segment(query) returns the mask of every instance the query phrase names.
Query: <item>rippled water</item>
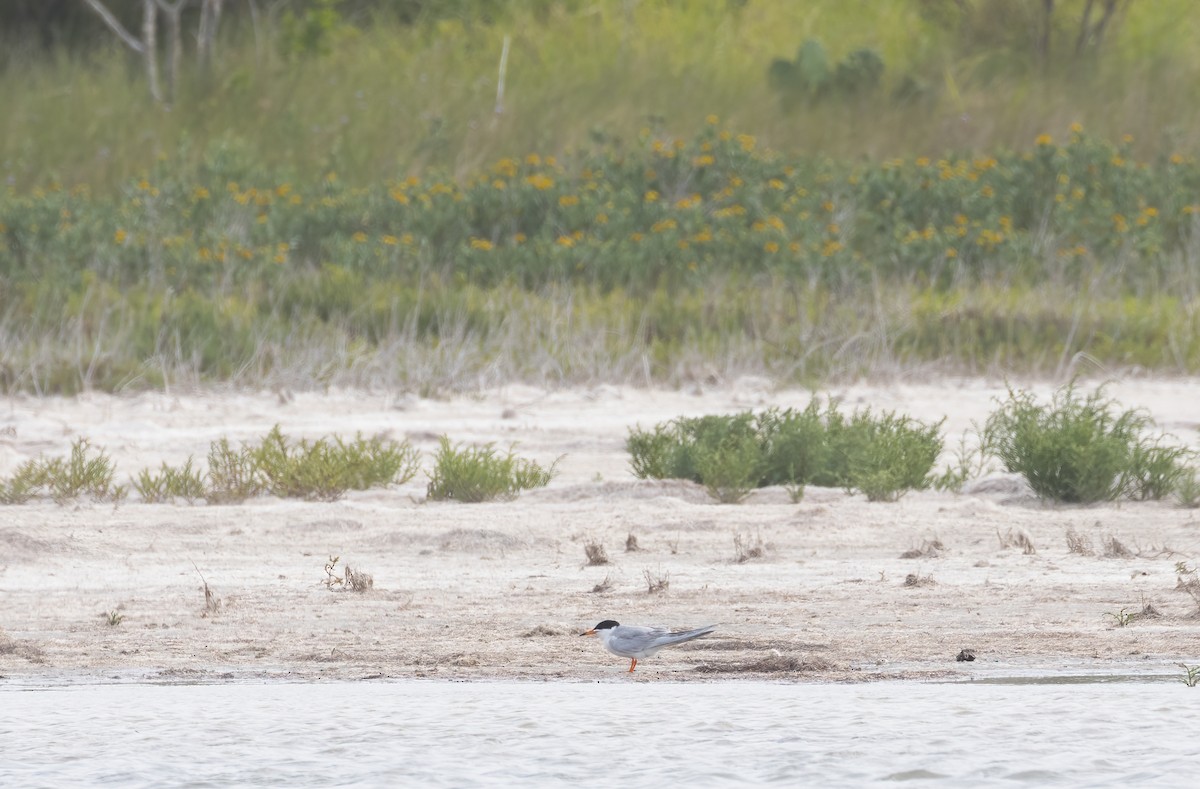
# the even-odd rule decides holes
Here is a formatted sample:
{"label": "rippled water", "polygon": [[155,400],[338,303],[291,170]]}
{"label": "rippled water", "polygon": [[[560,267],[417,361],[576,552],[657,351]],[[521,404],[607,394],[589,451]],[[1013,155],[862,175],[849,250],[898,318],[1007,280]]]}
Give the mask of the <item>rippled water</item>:
{"label": "rippled water", "polygon": [[605,785],[615,787],[768,783],[844,786],[901,781],[916,785],[1194,786],[1200,758],[1200,689],[1144,678],[1106,682],[1022,682],[824,684],[611,682],[592,684],[401,682],[186,685],[111,684],[34,688],[0,684],[0,786],[332,786]]}

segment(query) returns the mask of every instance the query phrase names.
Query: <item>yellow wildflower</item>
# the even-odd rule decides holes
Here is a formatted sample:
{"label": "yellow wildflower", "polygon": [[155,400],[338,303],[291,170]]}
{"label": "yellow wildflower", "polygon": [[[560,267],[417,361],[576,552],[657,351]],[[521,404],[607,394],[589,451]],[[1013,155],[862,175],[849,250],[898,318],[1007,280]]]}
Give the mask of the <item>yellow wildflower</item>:
{"label": "yellow wildflower", "polygon": [[480,238],[470,238],[470,248],[483,251],[489,251],[493,249],[493,245],[489,240]]}
{"label": "yellow wildflower", "polygon": [[559,197],[559,205],[563,207],[569,207],[578,205],[580,201],[578,196],[572,195],[564,195]]}

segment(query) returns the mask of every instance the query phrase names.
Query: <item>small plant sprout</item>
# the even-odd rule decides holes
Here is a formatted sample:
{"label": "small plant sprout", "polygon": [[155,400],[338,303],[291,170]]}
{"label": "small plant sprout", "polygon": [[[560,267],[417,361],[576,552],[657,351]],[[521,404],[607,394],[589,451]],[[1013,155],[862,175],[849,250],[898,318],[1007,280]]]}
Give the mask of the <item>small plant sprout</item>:
{"label": "small plant sprout", "polygon": [[1187,687],[1196,687],[1200,680],[1200,665],[1194,666],[1190,666],[1182,662],[1178,664],[1185,671],[1185,675],[1182,681]]}
{"label": "small plant sprout", "polygon": [[1123,628],[1129,625],[1138,615],[1136,612],[1130,613],[1124,607],[1117,612],[1106,612],[1105,616],[1112,618],[1116,626]]}
{"label": "small plant sprout", "polygon": [[124,615],[118,610],[114,609],[104,613],[102,616],[105,620],[107,625],[111,627],[120,625],[124,618]]}
{"label": "small plant sprout", "polygon": [[326,575],[322,582],[328,589],[332,589],[335,585],[340,586],[344,585],[345,581],[344,577],[336,574],[336,568],[341,556],[330,556],[324,567],[324,571]]}

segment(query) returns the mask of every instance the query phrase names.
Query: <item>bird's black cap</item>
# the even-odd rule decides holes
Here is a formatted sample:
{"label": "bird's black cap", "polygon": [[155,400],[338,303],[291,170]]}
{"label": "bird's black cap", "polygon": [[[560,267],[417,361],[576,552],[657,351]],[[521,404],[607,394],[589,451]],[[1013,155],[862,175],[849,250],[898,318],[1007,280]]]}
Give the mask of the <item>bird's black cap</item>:
{"label": "bird's black cap", "polygon": [[615,628],[619,626],[619,623],[613,620],[604,620],[595,626],[594,630],[602,630]]}

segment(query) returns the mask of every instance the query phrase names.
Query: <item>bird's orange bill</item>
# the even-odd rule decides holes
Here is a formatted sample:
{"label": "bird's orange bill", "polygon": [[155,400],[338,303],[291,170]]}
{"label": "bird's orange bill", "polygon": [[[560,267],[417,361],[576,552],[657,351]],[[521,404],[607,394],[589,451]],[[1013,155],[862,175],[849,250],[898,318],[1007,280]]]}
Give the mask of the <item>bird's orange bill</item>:
{"label": "bird's orange bill", "polygon": [[580,634],[580,636],[592,636],[596,635],[596,630],[593,628]]}

